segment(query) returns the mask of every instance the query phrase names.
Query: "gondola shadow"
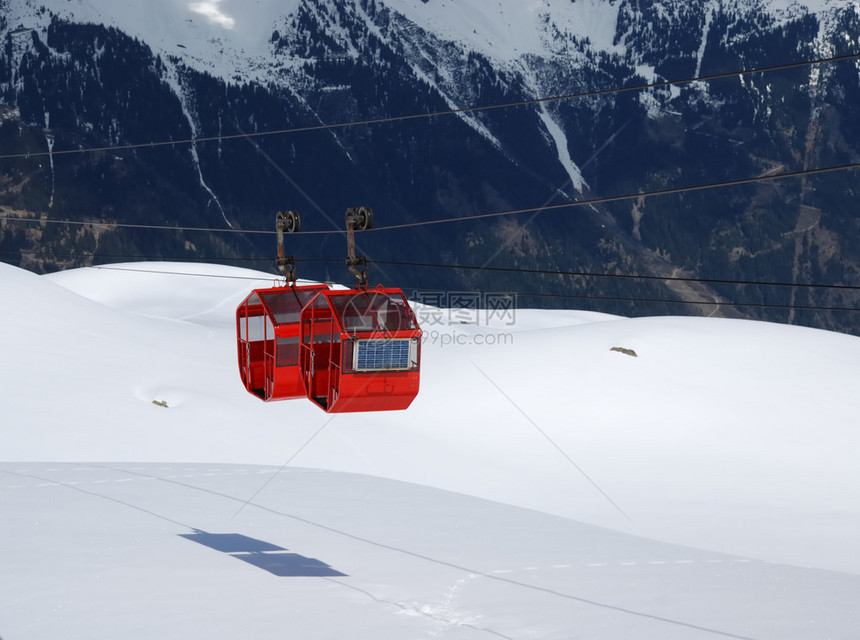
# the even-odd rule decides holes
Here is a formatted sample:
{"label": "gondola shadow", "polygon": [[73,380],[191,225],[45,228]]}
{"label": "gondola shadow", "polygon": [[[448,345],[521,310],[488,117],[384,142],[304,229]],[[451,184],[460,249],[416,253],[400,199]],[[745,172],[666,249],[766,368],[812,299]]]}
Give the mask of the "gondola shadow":
{"label": "gondola shadow", "polygon": [[192,534],[179,534],[181,537],[223,553],[264,570],[279,577],[344,577],[348,575],[334,569],[329,565],[317,559],[290,552],[286,548],[236,533],[227,533],[215,534],[196,529]]}

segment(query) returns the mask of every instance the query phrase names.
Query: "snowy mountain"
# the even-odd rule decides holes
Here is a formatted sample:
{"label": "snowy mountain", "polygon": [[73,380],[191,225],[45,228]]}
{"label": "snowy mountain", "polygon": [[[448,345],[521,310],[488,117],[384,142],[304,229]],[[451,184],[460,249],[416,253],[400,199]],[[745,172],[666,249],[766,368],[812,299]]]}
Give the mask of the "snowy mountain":
{"label": "snowy mountain", "polygon": [[[17,159],[0,159],[0,206],[5,217],[270,230],[275,210],[300,209],[307,230],[340,230],[345,207],[371,204],[383,225],[519,209],[857,162],[860,134],[854,106],[860,99],[860,74],[855,60],[722,80],[412,120],[249,138],[243,135],[513,102],[851,54],[860,50],[860,12],[854,0],[783,1],[577,0],[573,1],[307,0],[113,2],[106,0],[3,0],[0,21],[0,145]],[[860,247],[858,243],[854,171],[555,211],[364,235],[360,247],[371,258],[396,262],[484,265],[592,273],[695,276],[719,280],[860,286]],[[760,318],[857,332],[857,313],[814,308],[856,308],[856,291],[513,274],[502,283],[529,304],[569,304],[545,294],[590,298],[594,309],[618,313],[671,312]],[[143,258],[259,260],[273,255],[271,236],[112,229],[7,221],[0,242],[3,259],[42,272],[108,260]],[[419,266],[386,265],[377,276],[419,290],[499,289],[496,273],[432,271]],[[331,236],[293,238],[295,255],[312,260],[339,258],[345,251]],[[224,136],[196,144],[60,155],[74,149]],[[320,279],[340,278],[340,272],[312,261],[300,273]]]}
{"label": "snowy mountain", "polygon": [[265,273],[213,265],[128,263],[41,276],[0,264],[0,289],[17,305],[0,319],[0,405],[2,412],[0,463],[0,630],[4,638],[300,637],[615,638],[792,638],[852,637],[860,603],[860,564],[855,550],[860,524],[856,387],[860,379],[860,339],[826,331],[741,320],[670,317],[626,318],[579,311],[517,310],[514,318],[464,320],[443,310],[415,306],[425,329],[420,394],[408,411],[329,416],[305,400],[263,404],[243,389],[235,364],[234,308],[252,287],[272,284]]}

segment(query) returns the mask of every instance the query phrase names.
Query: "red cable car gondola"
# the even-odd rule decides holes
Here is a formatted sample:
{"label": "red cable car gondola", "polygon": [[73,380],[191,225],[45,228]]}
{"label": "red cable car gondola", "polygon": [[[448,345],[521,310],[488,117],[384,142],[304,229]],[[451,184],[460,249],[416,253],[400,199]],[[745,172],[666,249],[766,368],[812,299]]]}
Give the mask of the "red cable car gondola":
{"label": "red cable car gondola", "polygon": [[329,289],[325,284],[305,286],[284,286],[255,290],[238,306],[236,313],[239,369],[242,381],[248,391],[266,401],[305,397],[306,393],[299,365],[299,320],[302,309],[319,291]]}
{"label": "red cable car gondola", "polygon": [[282,231],[298,229],[298,216],[292,212],[278,213],[279,251],[278,264],[290,284],[252,291],[238,307],[236,314],[239,370],[242,381],[248,391],[265,401],[307,397],[328,413],[406,409],[417,395],[419,387],[421,329],[401,289],[377,287],[367,290],[366,273],[355,268],[365,262],[354,256],[352,234],[354,227],[367,228],[373,215],[368,208],[347,210],[349,249],[348,265],[358,281],[356,289],[332,290],[323,284],[295,286],[294,259],[284,256]]}
{"label": "red cable car gondola", "polygon": [[414,314],[401,290],[380,287],[370,290],[322,291],[301,311],[301,347],[300,364],[308,397],[329,413],[406,409],[418,393],[421,332]]}

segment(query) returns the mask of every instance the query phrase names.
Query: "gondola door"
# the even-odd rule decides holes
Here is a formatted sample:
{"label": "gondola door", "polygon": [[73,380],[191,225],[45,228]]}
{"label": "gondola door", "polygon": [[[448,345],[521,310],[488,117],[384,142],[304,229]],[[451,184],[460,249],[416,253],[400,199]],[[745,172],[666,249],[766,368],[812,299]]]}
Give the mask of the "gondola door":
{"label": "gondola door", "polygon": [[265,400],[270,397],[271,379],[271,370],[268,355],[274,348],[274,328],[256,290],[238,307],[236,316],[240,375],[248,391]]}

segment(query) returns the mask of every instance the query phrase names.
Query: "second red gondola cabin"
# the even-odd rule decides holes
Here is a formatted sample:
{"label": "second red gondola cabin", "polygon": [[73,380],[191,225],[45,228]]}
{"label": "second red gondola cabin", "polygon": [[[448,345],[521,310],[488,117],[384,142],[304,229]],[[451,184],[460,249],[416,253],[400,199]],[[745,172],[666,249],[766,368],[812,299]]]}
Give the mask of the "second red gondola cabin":
{"label": "second red gondola cabin", "polygon": [[406,409],[418,394],[419,382],[421,329],[401,289],[385,289],[380,286],[374,289],[332,290],[320,292],[301,312],[301,343],[300,364],[308,397],[329,413]]}

